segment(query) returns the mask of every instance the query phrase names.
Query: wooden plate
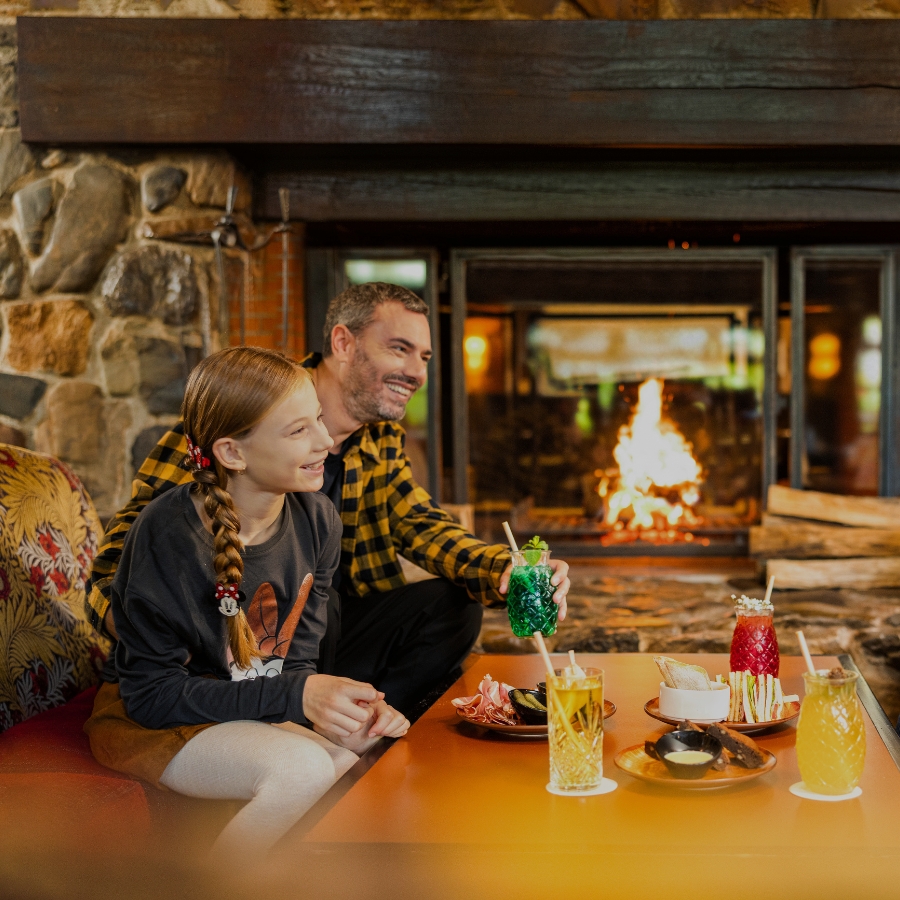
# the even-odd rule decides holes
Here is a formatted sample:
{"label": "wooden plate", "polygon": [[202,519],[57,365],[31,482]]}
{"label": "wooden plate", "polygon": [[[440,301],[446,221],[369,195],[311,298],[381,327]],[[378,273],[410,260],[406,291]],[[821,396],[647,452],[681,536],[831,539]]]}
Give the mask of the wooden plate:
{"label": "wooden plate", "polygon": [[[462,710],[457,709],[457,715],[465,722],[479,728],[500,733],[509,736],[527,738],[545,738],[548,734],[548,725],[507,725],[495,723],[481,723],[473,721],[464,715]],[[604,720],[608,719],[614,715],[617,709],[616,705],[608,700],[604,700]]]}
{"label": "wooden plate", "polygon": [[614,760],[616,766],[639,780],[681,789],[698,790],[723,788],[738,784],[760,777],[775,767],[776,759],[772,753],[760,747],[766,759],[763,765],[756,769],[748,769],[730,764],[721,772],[711,769],[700,779],[679,779],[670,774],[664,763],[653,759],[646,754],[642,743],[621,751]]}
{"label": "wooden plate", "polygon": [[[750,734],[763,732],[796,719],[800,711],[800,702],[792,701],[786,705],[790,711],[788,715],[778,719],[763,723],[753,723],[725,721],[721,723],[735,731]],[[643,709],[650,717],[672,725],[678,725],[684,720],[663,715],[659,711],[659,702],[657,697],[646,702]],[[691,720],[695,725],[702,728],[712,723],[697,720]]]}

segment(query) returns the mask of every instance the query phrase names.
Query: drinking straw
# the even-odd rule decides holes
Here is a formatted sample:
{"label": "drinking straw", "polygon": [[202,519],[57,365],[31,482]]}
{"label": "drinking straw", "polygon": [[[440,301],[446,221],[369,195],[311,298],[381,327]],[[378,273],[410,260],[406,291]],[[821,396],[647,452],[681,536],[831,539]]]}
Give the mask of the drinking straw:
{"label": "drinking straw", "polygon": [[802,630],[796,632],[800,644],[801,650],[805,659],[808,669],[810,675],[817,675],[805,637]]}
{"label": "drinking straw", "polygon": [[767,605],[770,601],[772,592],[774,587],[775,577],[776,576],[772,575],[769,580],[764,601]]}
{"label": "drinking straw", "polygon": [[513,552],[518,552],[519,550],[516,542],[511,530],[508,522],[504,521],[502,524],[507,536],[510,547]]}
{"label": "drinking straw", "polygon": [[538,649],[543,658],[547,671],[548,676],[552,678],[555,674],[555,671],[544,642],[543,637],[540,631],[536,631],[532,634]]}
{"label": "drinking straw", "polygon": [[533,637],[546,666],[548,679],[547,686],[547,695],[548,701],[554,703],[558,714],[560,722],[575,746],[579,746],[584,754],[586,750],[585,740],[574,731],[559,698],[551,690],[550,678],[555,677],[555,672],[550,658],[540,631],[534,631]]}
{"label": "drinking straw", "polygon": [[573,671],[577,670],[582,672],[582,675],[584,675],[584,671],[578,664],[575,658],[575,652],[572,648],[568,651],[571,667]]}

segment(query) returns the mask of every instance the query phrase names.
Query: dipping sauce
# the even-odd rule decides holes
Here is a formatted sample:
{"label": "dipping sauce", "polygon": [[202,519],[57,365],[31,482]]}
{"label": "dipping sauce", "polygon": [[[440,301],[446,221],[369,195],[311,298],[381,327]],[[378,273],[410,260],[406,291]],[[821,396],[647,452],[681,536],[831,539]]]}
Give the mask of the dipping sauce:
{"label": "dipping sauce", "polygon": [[713,759],[712,754],[704,751],[694,750],[680,750],[670,752],[665,754],[665,759],[674,763],[692,765],[704,764]]}

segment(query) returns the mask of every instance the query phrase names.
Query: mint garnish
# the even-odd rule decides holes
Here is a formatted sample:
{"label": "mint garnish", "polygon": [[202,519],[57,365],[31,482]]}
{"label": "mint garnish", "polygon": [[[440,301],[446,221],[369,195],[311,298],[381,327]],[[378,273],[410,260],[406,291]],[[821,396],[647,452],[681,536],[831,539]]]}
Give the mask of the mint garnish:
{"label": "mint garnish", "polygon": [[542,553],[549,550],[548,544],[536,535],[525,544],[521,548],[525,561],[530,567],[539,564],[541,559]]}

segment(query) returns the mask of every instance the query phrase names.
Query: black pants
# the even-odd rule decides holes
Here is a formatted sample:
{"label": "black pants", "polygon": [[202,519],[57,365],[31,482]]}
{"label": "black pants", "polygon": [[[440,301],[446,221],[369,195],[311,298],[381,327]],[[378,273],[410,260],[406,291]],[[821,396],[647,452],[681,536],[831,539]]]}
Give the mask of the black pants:
{"label": "black pants", "polygon": [[482,606],[470,598],[466,591],[444,579],[433,579],[411,584],[387,593],[370,595],[363,599],[329,590],[328,627],[320,649],[320,671],[370,683],[385,693],[387,702],[407,715],[432,688],[465,660],[478,637],[482,620]]}

